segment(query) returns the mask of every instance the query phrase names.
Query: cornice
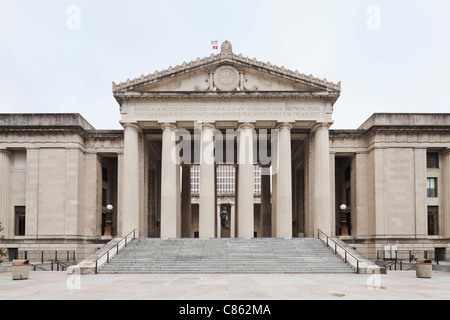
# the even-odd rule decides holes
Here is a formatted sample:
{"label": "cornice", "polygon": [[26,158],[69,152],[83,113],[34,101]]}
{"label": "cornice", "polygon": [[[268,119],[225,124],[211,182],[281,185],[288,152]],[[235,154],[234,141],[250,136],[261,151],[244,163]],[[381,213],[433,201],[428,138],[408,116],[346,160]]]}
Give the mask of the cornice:
{"label": "cornice", "polygon": [[58,126],[50,127],[42,126],[44,127],[36,126],[26,126],[22,127],[18,126],[0,126],[0,134],[8,132],[17,133],[76,133],[84,137],[88,133],[85,129],[79,126]]}
{"label": "cornice", "polygon": [[436,126],[373,126],[366,130],[365,131],[367,134],[381,132],[397,132],[395,133],[404,132],[446,132],[450,134],[450,126],[444,126],[438,125]]}
{"label": "cornice", "polygon": [[260,99],[269,99],[273,100],[280,99],[286,100],[287,99],[294,100],[299,99],[303,100],[308,99],[313,99],[324,100],[334,102],[339,98],[339,92],[331,91],[326,93],[320,92],[302,92],[280,91],[267,91],[247,92],[243,91],[223,92],[219,91],[213,92],[197,92],[193,91],[171,92],[155,92],[132,93],[120,93],[116,94],[115,98],[122,101],[133,100],[213,100],[217,100],[224,99],[222,100],[253,99],[255,100]]}

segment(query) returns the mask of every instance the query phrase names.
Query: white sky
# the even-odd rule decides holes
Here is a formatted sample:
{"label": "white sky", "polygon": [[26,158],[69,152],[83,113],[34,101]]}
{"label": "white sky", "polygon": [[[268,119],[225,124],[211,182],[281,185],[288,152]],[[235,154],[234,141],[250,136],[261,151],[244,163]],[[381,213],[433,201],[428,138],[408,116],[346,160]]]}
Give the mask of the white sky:
{"label": "white sky", "polygon": [[[216,53],[210,46],[210,40],[231,41],[234,52],[245,56],[336,82],[342,81],[342,93],[334,109],[334,129],[357,128],[372,114],[378,112],[450,112],[448,95],[450,82],[450,0],[320,0],[310,1],[190,0],[175,1],[113,0],[0,0],[0,113],[79,113],[98,129],[121,129],[118,105],[112,95],[112,81],[117,83],[201,57]],[[67,24],[74,16],[66,11],[73,4],[80,9],[80,29],[70,29]],[[366,23],[375,21],[376,13],[367,9],[373,5],[379,9],[379,29],[370,29]]]}

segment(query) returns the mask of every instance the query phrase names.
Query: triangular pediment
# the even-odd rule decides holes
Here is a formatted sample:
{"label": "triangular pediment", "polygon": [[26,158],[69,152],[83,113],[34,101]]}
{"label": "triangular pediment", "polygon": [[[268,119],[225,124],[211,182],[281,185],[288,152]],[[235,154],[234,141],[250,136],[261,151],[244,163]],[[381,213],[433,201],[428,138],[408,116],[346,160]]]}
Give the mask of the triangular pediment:
{"label": "triangular pediment", "polygon": [[267,63],[237,55],[232,52],[230,43],[226,41],[222,45],[221,53],[186,63],[173,67],[131,80],[118,84],[113,83],[113,91],[115,96],[152,94],[158,92],[207,92],[211,93],[248,91],[253,92],[286,92],[309,93],[329,93],[338,96],[341,88],[340,83],[336,84],[323,79],[318,79],[311,75],[308,76],[297,71],[293,71]]}

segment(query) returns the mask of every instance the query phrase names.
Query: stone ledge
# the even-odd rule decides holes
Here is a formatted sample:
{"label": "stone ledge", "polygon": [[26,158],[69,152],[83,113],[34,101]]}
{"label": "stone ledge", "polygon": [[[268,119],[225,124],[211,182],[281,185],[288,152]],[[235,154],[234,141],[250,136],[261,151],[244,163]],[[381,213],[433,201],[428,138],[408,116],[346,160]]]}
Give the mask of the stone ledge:
{"label": "stone ledge", "polygon": [[29,114],[1,114],[0,119],[0,127],[38,128],[53,127],[59,128],[70,127],[78,127],[84,130],[95,130],[95,128],[85,119],[79,114],[75,113],[46,114],[37,114],[31,113]]}
{"label": "stone ledge", "polygon": [[[123,243],[122,247],[119,243],[124,239],[118,238],[114,238],[94,253],[89,256],[81,262],[75,266],[70,266],[67,270],[67,274],[72,274],[76,273],[81,274],[95,274],[96,262],[99,259],[109,250],[113,248],[119,244],[119,251],[124,245]],[[104,259],[99,260],[97,266],[98,268],[106,263],[106,254]],[[110,257],[111,258],[116,254],[116,250],[112,250]]]}
{"label": "stone ledge", "polygon": [[[333,242],[334,241],[340,246],[352,255],[357,259],[360,260],[359,267],[359,274],[379,274],[384,273],[384,270],[378,266],[371,260],[365,257],[340,239],[336,238],[332,238]],[[348,255],[347,263],[351,265],[355,269],[357,268],[357,264],[355,259]],[[337,251],[338,254],[342,259],[344,254],[342,249],[338,248]]]}

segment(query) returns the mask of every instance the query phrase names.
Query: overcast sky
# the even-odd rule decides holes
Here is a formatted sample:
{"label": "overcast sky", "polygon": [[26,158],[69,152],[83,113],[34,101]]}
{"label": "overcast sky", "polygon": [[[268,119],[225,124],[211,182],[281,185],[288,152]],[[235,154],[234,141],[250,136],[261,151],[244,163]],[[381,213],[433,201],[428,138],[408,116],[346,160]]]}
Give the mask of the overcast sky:
{"label": "overcast sky", "polygon": [[193,0],[186,1],[102,0],[0,0],[0,113],[79,113],[98,129],[120,129],[118,105],[112,95],[112,81],[117,83],[147,74],[215,53],[210,44],[212,40],[231,41],[235,53],[323,78],[336,83],[342,80],[342,93],[334,109],[334,129],[357,128],[372,114],[378,112],[450,112],[450,105],[448,96],[450,81],[450,0],[373,0],[257,1],[241,0],[237,1]]}

